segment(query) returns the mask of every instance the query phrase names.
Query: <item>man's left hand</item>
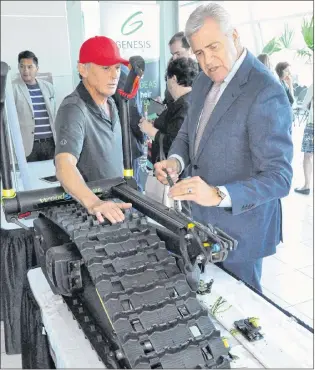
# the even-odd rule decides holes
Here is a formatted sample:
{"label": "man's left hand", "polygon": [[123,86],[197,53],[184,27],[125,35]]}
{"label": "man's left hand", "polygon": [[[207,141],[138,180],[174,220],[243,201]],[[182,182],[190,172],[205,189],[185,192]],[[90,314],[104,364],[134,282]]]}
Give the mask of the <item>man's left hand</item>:
{"label": "man's left hand", "polygon": [[170,189],[169,196],[175,200],[184,200],[193,201],[198,204],[204,206],[210,207],[211,206],[217,206],[220,204],[221,200],[214,187],[209,185],[198,176],[190,178],[181,181],[176,184]]}
{"label": "man's left hand", "polygon": [[149,136],[154,138],[156,134],[158,131],[154,126],[152,122],[143,118],[141,118],[138,125],[141,131]]}

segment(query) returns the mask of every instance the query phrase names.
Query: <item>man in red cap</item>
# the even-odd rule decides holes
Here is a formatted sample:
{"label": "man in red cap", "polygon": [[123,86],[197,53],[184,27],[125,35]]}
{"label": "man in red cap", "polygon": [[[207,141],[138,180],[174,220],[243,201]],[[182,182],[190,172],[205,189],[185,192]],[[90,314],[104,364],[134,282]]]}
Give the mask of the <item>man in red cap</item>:
{"label": "man in red cap", "polygon": [[111,96],[115,93],[120,75],[120,64],[128,65],[128,61],[121,58],[118,47],[113,40],[103,36],[97,36],[87,40],[82,44],[79,55],[78,70],[81,80],[75,91],[64,99],[58,111],[55,122],[56,130],[56,146],[55,157],[56,175],[61,184],[68,193],[85,207],[91,214],[95,214],[99,221],[103,222],[105,217],[113,223],[124,221],[123,209],[131,208],[131,203],[117,203],[110,201],[101,201],[87,186],[85,181],[123,177],[123,160],[121,127],[116,106]]}

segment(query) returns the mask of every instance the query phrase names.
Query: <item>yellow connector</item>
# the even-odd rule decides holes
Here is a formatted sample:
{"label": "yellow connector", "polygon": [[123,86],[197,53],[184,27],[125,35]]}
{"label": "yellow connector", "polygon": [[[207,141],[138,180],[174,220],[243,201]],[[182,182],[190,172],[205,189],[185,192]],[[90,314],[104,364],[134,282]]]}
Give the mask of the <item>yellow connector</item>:
{"label": "yellow connector", "polygon": [[226,337],[222,337],[223,345],[224,343],[225,348],[229,348],[229,344],[227,338]]}
{"label": "yellow connector", "polygon": [[124,169],[123,173],[124,177],[133,177],[133,169]]}
{"label": "yellow connector", "polygon": [[256,328],[260,327],[259,326],[259,318],[253,317],[252,317],[247,320]]}
{"label": "yellow connector", "polygon": [[14,189],[3,189],[2,192],[2,197],[5,198],[14,198],[16,195],[16,193]]}

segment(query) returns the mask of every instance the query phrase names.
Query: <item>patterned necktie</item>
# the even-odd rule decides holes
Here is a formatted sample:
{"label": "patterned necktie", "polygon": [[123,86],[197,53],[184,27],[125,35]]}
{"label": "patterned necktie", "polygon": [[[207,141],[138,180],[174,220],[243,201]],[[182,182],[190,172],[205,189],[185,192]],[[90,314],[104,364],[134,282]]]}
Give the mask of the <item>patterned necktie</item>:
{"label": "patterned necktie", "polygon": [[195,142],[195,156],[196,154],[203,134],[207,124],[214,109],[217,102],[219,93],[220,91],[221,83],[214,83],[205,100],[204,106],[201,115],[199,123],[197,130]]}

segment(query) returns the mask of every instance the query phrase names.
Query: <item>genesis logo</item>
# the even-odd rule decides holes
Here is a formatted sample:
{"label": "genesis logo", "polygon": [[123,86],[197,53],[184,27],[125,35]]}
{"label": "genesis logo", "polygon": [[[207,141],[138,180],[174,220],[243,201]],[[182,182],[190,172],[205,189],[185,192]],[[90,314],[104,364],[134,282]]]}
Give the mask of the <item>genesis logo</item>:
{"label": "genesis logo", "polygon": [[123,24],[121,28],[121,33],[126,36],[131,34],[135,32],[140,28],[143,26],[143,21],[141,20],[136,21],[132,23],[130,23],[135,17],[143,13],[142,11],[138,11],[130,16]]}

